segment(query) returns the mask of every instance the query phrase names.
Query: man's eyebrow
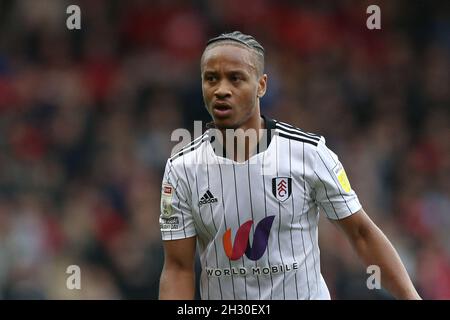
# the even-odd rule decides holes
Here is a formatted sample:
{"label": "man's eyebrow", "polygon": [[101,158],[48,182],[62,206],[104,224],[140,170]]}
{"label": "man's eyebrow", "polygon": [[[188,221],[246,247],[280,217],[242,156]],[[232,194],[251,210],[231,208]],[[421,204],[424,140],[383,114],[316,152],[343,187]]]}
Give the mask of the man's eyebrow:
{"label": "man's eyebrow", "polygon": [[225,73],[232,74],[247,74],[249,73],[245,70],[239,69],[235,70],[230,70]]}
{"label": "man's eyebrow", "polygon": [[[234,69],[230,70],[227,70],[226,73],[249,73],[245,70],[241,69]],[[218,71],[211,69],[207,69],[203,70],[203,73],[218,73]]]}
{"label": "man's eyebrow", "polygon": [[[250,74],[247,70],[239,69],[233,69],[231,70],[227,70],[225,73],[225,74],[230,75],[239,75],[247,77],[251,75]],[[202,72],[203,77],[204,76],[209,75],[218,75],[219,73],[218,71],[211,69],[207,69]]]}

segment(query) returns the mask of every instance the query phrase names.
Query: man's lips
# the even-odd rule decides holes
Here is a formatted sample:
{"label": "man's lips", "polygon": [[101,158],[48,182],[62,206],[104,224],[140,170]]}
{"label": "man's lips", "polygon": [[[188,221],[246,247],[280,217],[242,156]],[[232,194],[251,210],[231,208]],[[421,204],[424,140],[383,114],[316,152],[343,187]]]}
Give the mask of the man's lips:
{"label": "man's lips", "polygon": [[224,117],[230,115],[232,111],[232,108],[230,104],[223,102],[217,102],[213,104],[213,112],[216,117]]}

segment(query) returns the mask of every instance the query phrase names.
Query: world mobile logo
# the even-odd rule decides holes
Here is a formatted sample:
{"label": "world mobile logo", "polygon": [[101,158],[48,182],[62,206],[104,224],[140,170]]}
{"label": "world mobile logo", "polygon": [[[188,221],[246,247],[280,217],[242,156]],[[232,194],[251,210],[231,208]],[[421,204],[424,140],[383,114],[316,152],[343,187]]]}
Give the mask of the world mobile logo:
{"label": "world mobile logo", "polygon": [[223,236],[223,245],[225,253],[230,260],[238,260],[245,254],[249,259],[255,261],[261,258],[267,247],[269,235],[275,216],[274,215],[263,218],[256,226],[253,239],[253,245],[250,247],[249,238],[250,230],[254,220],[249,220],[240,226],[236,233],[234,244],[232,244],[231,235],[231,229],[226,230]]}

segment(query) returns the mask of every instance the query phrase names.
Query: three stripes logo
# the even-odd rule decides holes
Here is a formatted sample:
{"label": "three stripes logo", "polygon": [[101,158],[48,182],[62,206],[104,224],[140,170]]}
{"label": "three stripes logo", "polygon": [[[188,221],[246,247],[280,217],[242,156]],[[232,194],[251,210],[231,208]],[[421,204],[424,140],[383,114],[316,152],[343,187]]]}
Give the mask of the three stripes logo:
{"label": "three stripes logo", "polygon": [[223,245],[225,253],[230,260],[238,260],[245,254],[249,260],[255,261],[261,258],[267,248],[270,232],[275,216],[276,215],[268,216],[261,220],[256,226],[253,239],[253,245],[250,247],[249,236],[251,227],[253,223],[253,220],[249,220],[240,226],[235,236],[234,245],[232,244],[231,235],[231,229],[226,230],[223,236]]}
{"label": "three stripes logo", "polygon": [[203,196],[201,198],[199,202],[199,206],[201,206],[208,203],[214,203],[218,202],[218,199],[212,195],[212,194],[208,189]]}

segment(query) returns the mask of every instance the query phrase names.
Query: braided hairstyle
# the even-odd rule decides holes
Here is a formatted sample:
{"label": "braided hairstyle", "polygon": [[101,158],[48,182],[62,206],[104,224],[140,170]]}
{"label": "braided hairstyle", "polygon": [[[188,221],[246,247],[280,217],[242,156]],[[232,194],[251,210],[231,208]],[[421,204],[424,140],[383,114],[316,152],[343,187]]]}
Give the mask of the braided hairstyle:
{"label": "braided hairstyle", "polygon": [[253,37],[249,35],[244,34],[239,31],[235,31],[230,33],[224,33],[216,37],[212,38],[207,42],[205,50],[209,49],[217,45],[227,44],[234,45],[242,46],[249,50],[254,54],[256,63],[256,67],[258,75],[261,76],[264,72],[264,53],[265,51],[262,45]]}

